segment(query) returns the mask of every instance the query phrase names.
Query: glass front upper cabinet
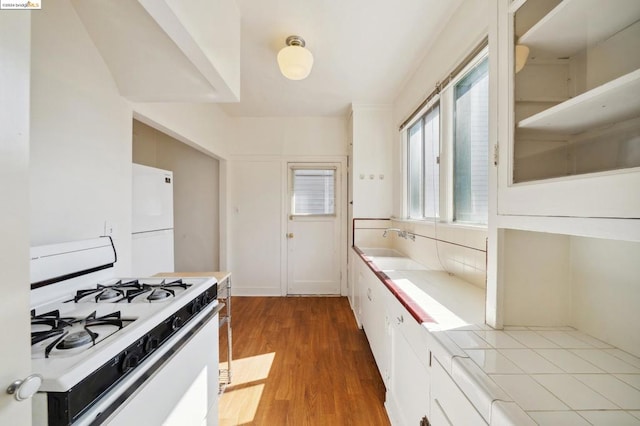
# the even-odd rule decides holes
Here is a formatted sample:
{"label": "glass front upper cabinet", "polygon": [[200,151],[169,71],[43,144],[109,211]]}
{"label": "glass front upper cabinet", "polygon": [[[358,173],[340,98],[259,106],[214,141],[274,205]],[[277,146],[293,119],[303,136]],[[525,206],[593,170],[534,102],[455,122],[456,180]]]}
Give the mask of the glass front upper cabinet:
{"label": "glass front upper cabinet", "polygon": [[640,167],[640,0],[528,0],[514,14],[515,43],[514,118],[513,183],[523,182]]}

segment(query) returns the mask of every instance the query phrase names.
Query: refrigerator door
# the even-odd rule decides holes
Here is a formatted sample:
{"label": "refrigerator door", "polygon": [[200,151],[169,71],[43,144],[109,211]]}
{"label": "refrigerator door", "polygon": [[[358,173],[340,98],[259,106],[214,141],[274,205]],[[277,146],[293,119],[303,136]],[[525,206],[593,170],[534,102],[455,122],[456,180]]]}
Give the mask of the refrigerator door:
{"label": "refrigerator door", "polygon": [[173,175],[171,171],[164,170],[145,166],[137,164],[133,164],[132,175],[133,182],[132,189],[132,232],[135,233],[153,231],[173,228]]}
{"label": "refrigerator door", "polygon": [[133,234],[132,237],[132,276],[143,277],[151,276],[160,272],[174,272],[174,239],[173,230],[162,230]]}

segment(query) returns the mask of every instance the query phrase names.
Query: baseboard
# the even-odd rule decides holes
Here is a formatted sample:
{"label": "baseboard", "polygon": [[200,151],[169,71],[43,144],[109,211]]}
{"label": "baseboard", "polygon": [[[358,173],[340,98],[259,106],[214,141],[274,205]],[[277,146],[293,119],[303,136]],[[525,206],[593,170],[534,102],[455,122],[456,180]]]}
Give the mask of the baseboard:
{"label": "baseboard", "polygon": [[253,296],[257,297],[264,296],[282,296],[280,288],[265,288],[245,287],[241,287],[234,286],[232,289],[232,296]]}

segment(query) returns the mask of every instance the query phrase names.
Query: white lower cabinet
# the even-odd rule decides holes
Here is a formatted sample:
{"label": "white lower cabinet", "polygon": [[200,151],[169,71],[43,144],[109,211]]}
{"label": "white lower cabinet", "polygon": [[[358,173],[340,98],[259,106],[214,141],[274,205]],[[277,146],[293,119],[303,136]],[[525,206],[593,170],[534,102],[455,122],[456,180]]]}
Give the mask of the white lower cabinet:
{"label": "white lower cabinet", "polygon": [[390,344],[390,338],[388,333],[387,320],[385,305],[385,292],[388,291],[384,285],[374,273],[367,266],[363,264],[360,285],[362,314],[361,319],[370,347],[379,370],[385,384],[388,388],[389,372]]}
{"label": "white lower cabinet", "polygon": [[411,426],[420,425],[423,418],[429,418],[429,392],[430,388],[429,357],[429,351],[427,345],[427,330],[417,321],[391,292],[387,292],[386,302],[387,316],[390,322],[391,352],[391,375],[387,392],[385,405],[390,418],[394,425]]}
{"label": "white lower cabinet", "polygon": [[428,367],[421,361],[400,329],[402,325],[394,321],[392,316],[391,341],[391,370],[390,385],[387,390],[385,406],[394,425],[411,426],[418,426],[424,417],[429,418],[429,376]]}
{"label": "white lower cabinet", "polygon": [[360,283],[363,279],[363,268],[366,267],[359,255],[352,250],[349,250],[349,257],[349,289],[348,293],[349,299],[358,327],[362,329],[361,314],[361,306]]}
{"label": "white lower cabinet", "polygon": [[431,426],[450,425],[485,425],[487,424],[482,417],[449,375],[435,358],[432,358],[431,377],[430,402],[431,413],[430,422]]}

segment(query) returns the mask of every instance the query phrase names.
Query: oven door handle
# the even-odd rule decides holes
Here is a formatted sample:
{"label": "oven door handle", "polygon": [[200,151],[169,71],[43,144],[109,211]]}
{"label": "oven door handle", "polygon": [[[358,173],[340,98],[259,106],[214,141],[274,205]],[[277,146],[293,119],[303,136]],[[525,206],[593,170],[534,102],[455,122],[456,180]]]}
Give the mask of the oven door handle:
{"label": "oven door handle", "polygon": [[219,313],[225,306],[225,304],[219,302],[219,303],[213,310],[210,315],[212,317]]}

